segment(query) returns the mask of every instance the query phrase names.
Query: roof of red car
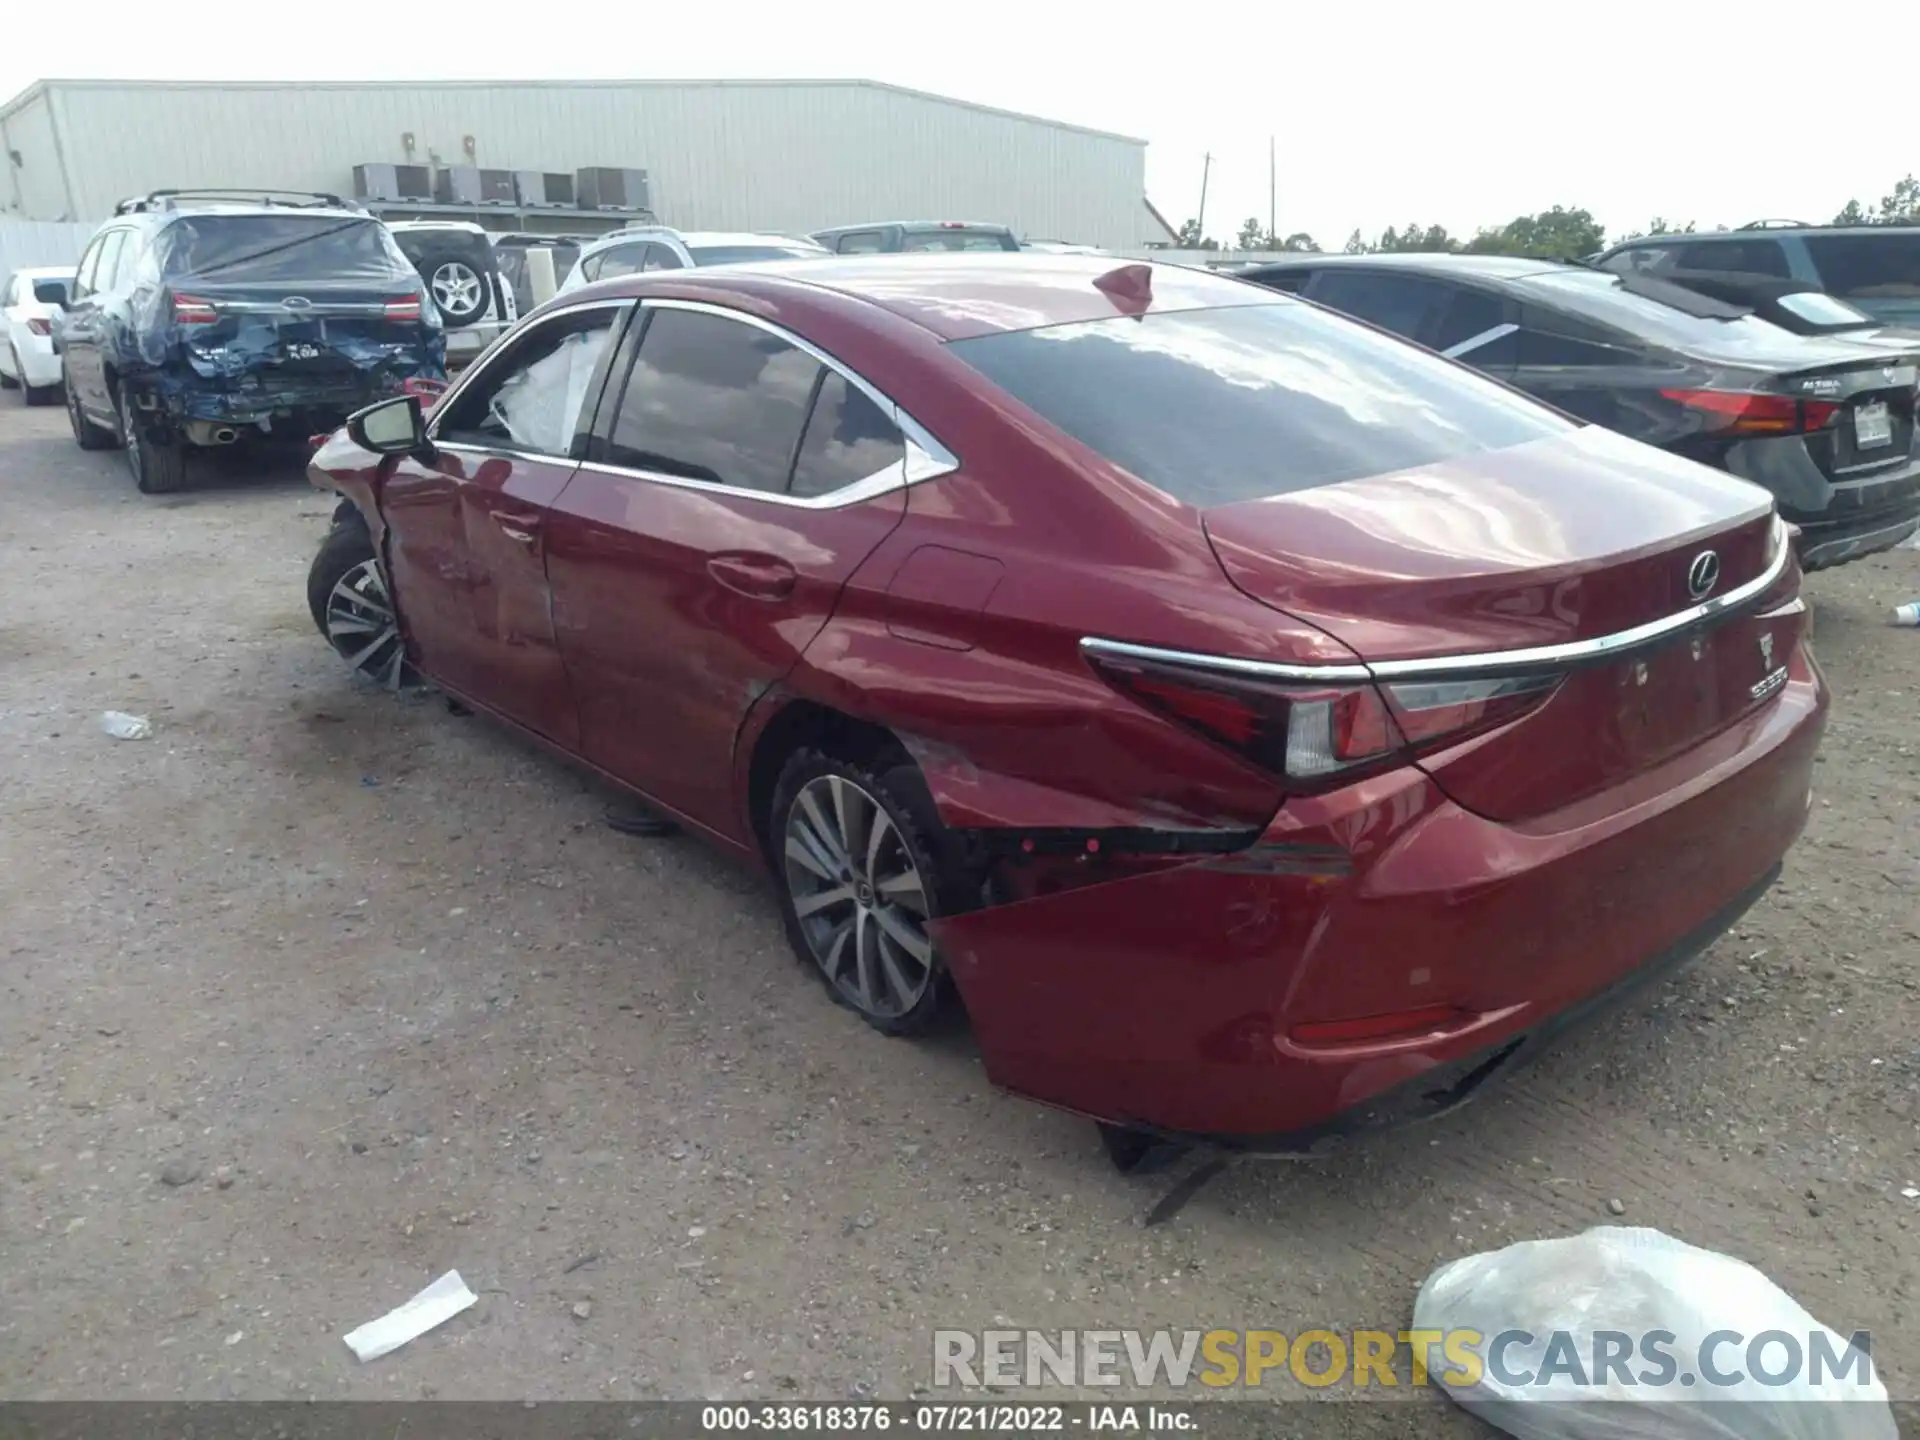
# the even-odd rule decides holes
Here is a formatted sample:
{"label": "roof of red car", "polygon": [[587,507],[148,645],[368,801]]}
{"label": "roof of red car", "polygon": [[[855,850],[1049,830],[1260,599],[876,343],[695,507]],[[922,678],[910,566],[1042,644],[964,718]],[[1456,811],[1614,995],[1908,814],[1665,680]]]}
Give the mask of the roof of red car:
{"label": "roof of red car", "polygon": [[656,287],[646,282],[681,282],[761,294],[758,278],[800,283],[875,303],[950,341],[991,333],[1154,312],[1286,301],[1273,291],[1213,273],[1177,266],[1142,263],[1109,256],[1047,254],[1031,252],[926,253],[851,256],[719,266],[691,271],[655,272],[591,289],[643,294]]}
{"label": "roof of red car", "polygon": [[1150,264],[1113,257],[1022,252],[934,252],[809,260],[781,266],[782,276],[872,301],[948,339],[1166,310],[1268,302],[1276,298],[1271,291],[1212,273],[1179,266]]}

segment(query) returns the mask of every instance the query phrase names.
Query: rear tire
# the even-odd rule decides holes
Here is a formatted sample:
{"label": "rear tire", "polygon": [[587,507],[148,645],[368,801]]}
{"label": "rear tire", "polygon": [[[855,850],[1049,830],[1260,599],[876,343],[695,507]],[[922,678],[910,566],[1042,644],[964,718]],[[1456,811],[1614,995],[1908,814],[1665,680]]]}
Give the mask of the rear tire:
{"label": "rear tire", "polygon": [[407,661],[389,588],[366,526],[357,516],[336,522],[323,541],[311,565],[307,587],[310,611],[323,638],[356,672],[392,691],[416,683],[419,677]]}
{"label": "rear tire", "polygon": [[21,385],[24,395],[24,403],[30,407],[46,407],[57,403],[60,397],[60,386],[37,386],[29,385],[22,381]]}
{"label": "rear tire", "polygon": [[84,451],[103,451],[120,447],[118,437],[111,430],[98,426],[86,417],[80,406],[70,375],[63,378],[63,387],[66,407],[76,444]]}
{"label": "rear tire", "polygon": [[185,445],[178,437],[156,439],[150,426],[142,423],[129,386],[123,381],[118,393],[121,440],[137,489],[144,494],[167,494],[183,488],[185,481]]}
{"label": "rear tire", "polygon": [[0,390],[10,390],[23,387],[23,381],[15,376],[24,376],[24,371],[16,351],[12,351],[10,346],[10,353],[15,374],[11,375],[0,371]]}
{"label": "rear tire", "polygon": [[951,859],[920,773],[902,757],[866,764],[844,761],[814,749],[801,749],[787,761],[776,785],[767,825],[770,855],[789,941],[798,957],[818,972],[830,996],[884,1034],[907,1037],[932,1031],[957,1009],[951,979],[924,928],[927,920],[958,909],[966,879]]}

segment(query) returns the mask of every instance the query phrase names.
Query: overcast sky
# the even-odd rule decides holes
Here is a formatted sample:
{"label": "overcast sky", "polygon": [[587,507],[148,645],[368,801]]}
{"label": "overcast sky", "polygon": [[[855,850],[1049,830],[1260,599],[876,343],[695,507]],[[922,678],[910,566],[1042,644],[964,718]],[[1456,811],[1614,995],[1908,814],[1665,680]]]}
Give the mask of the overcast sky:
{"label": "overcast sky", "polygon": [[884,81],[1146,138],[1148,195],[1175,226],[1198,210],[1203,153],[1213,153],[1207,231],[1226,241],[1247,216],[1268,217],[1268,136],[1277,136],[1277,221],[1282,234],[1303,229],[1333,249],[1355,228],[1436,222],[1459,234],[1557,204],[1588,207],[1613,233],[1643,228],[1651,217],[1735,225],[1766,216],[1826,221],[1852,196],[1874,202],[1920,162],[1920,143],[1862,62],[1796,64],[1793,40],[1755,15],[1688,0],[1610,13],[1487,0],[1427,4],[1099,5],[1053,0],[961,0],[956,5],[862,0],[595,5],[446,0],[429,6],[342,0],[298,7],[173,0],[160,10],[102,9],[77,28],[70,6],[31,2],[16,8],[0,58],[0,99],[43,77],[212,79],[861,78]]}

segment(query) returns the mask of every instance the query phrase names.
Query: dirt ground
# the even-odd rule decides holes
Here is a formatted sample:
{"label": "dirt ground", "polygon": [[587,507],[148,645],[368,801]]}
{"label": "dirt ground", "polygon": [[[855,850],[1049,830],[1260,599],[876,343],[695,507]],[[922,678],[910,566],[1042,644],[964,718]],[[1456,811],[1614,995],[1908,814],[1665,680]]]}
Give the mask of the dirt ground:
{"label": "dirt ground", "polygon": [[[1896,1394],[1920,1384],[1920,1200],[1920,1055],[1912,1019],[1920,975],[1920,633],[1888,627],[1886,608],[1920,593],[1920,552],[1901,552],[1813,579],[1819,651],[1837,696],[1812,824],[1778,888],[1696,968],[1476,1105],[1433,1126],[1382,1136],[1324,1162],[1240,1166],[1161,1228],[1140,1221],[1166,1184],[1112,1173],[1090,1125],[994,1092],[964,1038],[922,1047],[869,1033],[790,958],[761,885],[689,841],[627,839],[602,826],[605,797],[563,766],[424,694],[395,698],[351,682],[310,624],[302,583],[329,509],[290,466],[231,465],[177,498],[138,497],[118,456],[81,454],[59,409],[28,411],[0,396],[0,1392],[0,1397],[903,1398],[929,1379],[933,1327],[1401,1327],[1430,1268],[1462,1253],[1624,1218],[1750,1259],[1841,1332],[1865,1326]],[[361,1366],[339,1338],[454,1266],[481,1296],[475,1309],[388,1359]],[[151,716],[152,740],[112,741],[96,723],[109,708]],[[1433,1400],[1402,1415],[1418,1434],[1466,1429]]]}

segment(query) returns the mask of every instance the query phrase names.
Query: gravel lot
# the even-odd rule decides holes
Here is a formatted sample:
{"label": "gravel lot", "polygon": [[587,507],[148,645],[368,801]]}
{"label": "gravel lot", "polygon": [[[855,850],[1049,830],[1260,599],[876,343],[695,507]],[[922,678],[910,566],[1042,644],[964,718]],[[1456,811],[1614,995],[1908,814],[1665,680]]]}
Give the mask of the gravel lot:
{"label": "gravel lot", "polygon": [[[1752,1260],[1837,1329],[1871,1328],[1881,1373],[1903,1395],[1920,1375],[1916,1300],[1920,1062],[1911,1015],[1920,978],[1920,634],[1887,627],[1886,607],[1920,593],[1920,552],[1902,552],[1814,579],[1818,645],[1837,695],[1813,822],[1778,889],[1701,963],[1639,1008],[1581,1036],[1514,1087],[1431,1127],[1380,1137],[1324,1163],[1241,1166],[1164,1227],[1139,1224],[1168,1181],[1114,1175],[1089,1125],[994,1092],[964,1038],[922,1046],[879,1038],[832,1004],[789,955],[760,884],[689,841],[626,839],[601,825],[606,797],[565,767],[426,695],[393,698],[350,682],[307,618],[302,581],[329,509],[289,463],[229,464],[180,497],[138,497],[117,456],[81,454],[59,409],[29,411],[0,396],[0,1276],[0,1397],[899,1398],[928,1380],[933,1326],[1401,1326],[1429,1268],[1459,1253],[1608,1222],[1608,1210]],[[481,1294],[479,1306],[398,1354],[362,1367],[339,1339],[452,1266]],[[151,715],[153,739],[116,743],[97,728],[107,708]],[[1432,1400],[1393,1419],[1420,1434],[1468,1429]]]}

